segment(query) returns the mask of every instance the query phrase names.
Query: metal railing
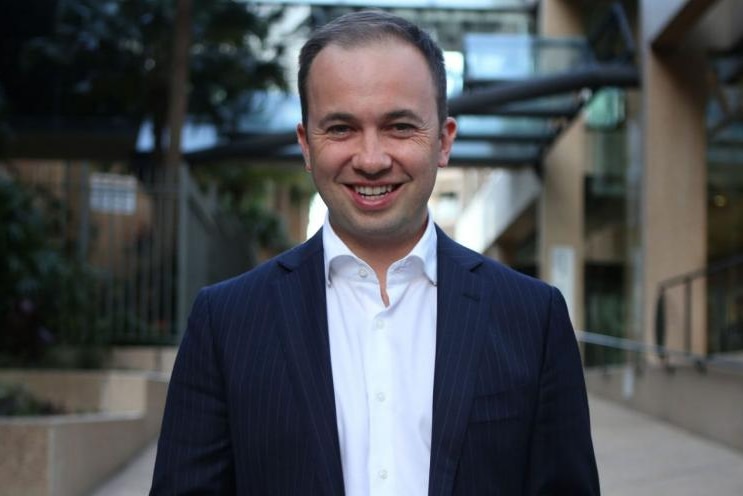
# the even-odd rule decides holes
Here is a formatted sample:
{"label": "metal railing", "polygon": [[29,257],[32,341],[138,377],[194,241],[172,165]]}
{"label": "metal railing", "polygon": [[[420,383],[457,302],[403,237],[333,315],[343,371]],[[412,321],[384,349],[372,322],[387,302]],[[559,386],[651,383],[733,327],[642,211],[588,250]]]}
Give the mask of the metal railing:
{"label": "metal railing", "polygon": [[[743,374],[743,352],[743,339],[743,253],[699,269],[663,281],[659,286],[657,302],[654,343],[587,331],[576,331],[577,340],[586,346],[584,356],[592,359],[586,361],[587,366],[607,366],[631,363],[641,366],[647,362],[638,356],[653,357],[670,371],[676,366],[685,364],[694,365],[701,373],[712,367]],[[694,316],[693,309],[694,284],[704,282],[707,310],[706,328],[708,341],[704,353],[693,351],[692,342]],[[668,303],[671,299],[680,314],[670,319]],[[670,328],[677,330],[671,341],[678,344],[668,346]]]}
{"label": "metal railing", "polygon": [[43,195],[51,199],[43,215],[56,218],[55,239],[50,241],[61,256],[70,259],[85,277],[69,277],[59,282],[59,306],[64,309],[69,295],[82,294],[84,301],[64,319],[54,319],[54,328],[49,329],[55,342],[62,344],[176,344],[183,330],[193,298],[200,287],[239,273],[255,263],[253,245],[235,218],[219,209],[216,194],[204,194],[195,183],[185,165],[167,174],[161,171],[133,174],[123,168],[117,169],[88,162],[56,162],[17,163],[12,170],[12,178],[38,195]]}
{"label": "metal railing", "polygon": [[[679,350],[660,345],[587,331],[576,331],[576,337],[579,342],[588,345],[593,345],[598,347],[624,351],[628,353],[656,356],[668,370],[673,370],[674,365],[681,364],[693,364],[698,371],[704,372],[710,367],[743,373],[743,358],[739,359],[722,355],[702,354],[693,353],[687,350]],[[600,365],[606,367],[608,363]]]}
{"label": "metal railing", "polygon": [[683,351],[690,352],[692,348],[693,318],[693,287],[696,282],[705,282],[707,299],[707,355],[738,351],[743,351],[743,253],[696,270],[670,278],[660,283],[656,307],[655,337],[657,345],[665,346],[668,337],[669,317],[668,302],[671,290],[682,290],[681,302],[679,306],[682,310],[681,328],[683,333]]}

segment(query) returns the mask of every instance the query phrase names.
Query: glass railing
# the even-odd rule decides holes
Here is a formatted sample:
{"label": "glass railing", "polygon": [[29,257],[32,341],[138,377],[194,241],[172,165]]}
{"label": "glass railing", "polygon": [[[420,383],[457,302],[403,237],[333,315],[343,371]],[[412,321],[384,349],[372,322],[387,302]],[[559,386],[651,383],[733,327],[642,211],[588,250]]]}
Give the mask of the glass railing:
{"label": "glass railing", "polygon": [[454,161],[473,162],[486,162],[492,164],[507,165],[511,165],[515,166],[527,164],[533,164],[537,162],[541,153],[541,147],[537,145],[521,144],[501,144],[484,141],[461,141],[455,141],[452,152],[452,158]]}
{"label": "glass railing", "polygon": [[503,135],[517,137],[534,137],[534,141],[540,141],[540,136],[551,136],[553,132],[553,126],[545,119],[521,117],[480,116],[466,115],[457,117],[458,127],[458,137],[463,138],[484,138],[491,137],[495,135]]}
{"label": "glass railing", "polygon": [[301,119],[301,111],[299,97],[297,93],[283,93],[276,91],[255,94],[251,103],[252,110],[244,114],[239,124],[239,132],[249,134],[264,134],[279,133],[294,130]]}
{"label": "glass railing", "polygon": [[471,33],[463,36],[463,43],[465,62],[465,84],[471,85],[521,79],[567,72],[590,63],[592,59],[588,42],[583,38],[548,38],[520,35],[477,33]]}

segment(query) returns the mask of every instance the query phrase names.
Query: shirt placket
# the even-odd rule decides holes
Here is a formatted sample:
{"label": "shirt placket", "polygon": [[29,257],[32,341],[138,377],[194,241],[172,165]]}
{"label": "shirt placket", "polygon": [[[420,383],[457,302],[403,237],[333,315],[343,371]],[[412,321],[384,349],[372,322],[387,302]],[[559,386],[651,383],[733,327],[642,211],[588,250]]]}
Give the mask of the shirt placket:
{"label": "shirt placket", "polygon": [[394,430],[392,402],[396,401],[392,382],[393,366],[393,355],[390,346],[389,333],[393,331],[389,309],[377,312],[372,319],[370,332],[372,345],[369,349],[370,354],[367,363],[371,365],[368,369],[367,388],[369,411],[369,444],[370,448],[369,471],[370,495],[395,495],[395,475],[393,440]]}

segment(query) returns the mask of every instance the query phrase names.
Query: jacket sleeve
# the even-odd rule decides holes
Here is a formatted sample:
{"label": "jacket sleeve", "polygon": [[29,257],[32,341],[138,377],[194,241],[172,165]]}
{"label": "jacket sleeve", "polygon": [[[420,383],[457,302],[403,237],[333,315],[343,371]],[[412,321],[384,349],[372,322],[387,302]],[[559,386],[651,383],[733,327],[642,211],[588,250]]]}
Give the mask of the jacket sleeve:
{"label": "jacket sleeve", "polygon": [[551,288],[552,292],[539,382],[538,404],[530,444],[528,487],[527,495],[554,495],[591,496],[600,494],[598,475],[591,437],[588,404],[581,361],[575,337],[564,300],[557,289]]}
{"label": "jacket sleeve", "polygon": [[207,289],[201,291],[195,301],[184,336],[179,348],[169,386],[153,477],[150,495],[226,495],[235,493],[234,462],[228,427],[225,387],[211,326],[209,293]]}

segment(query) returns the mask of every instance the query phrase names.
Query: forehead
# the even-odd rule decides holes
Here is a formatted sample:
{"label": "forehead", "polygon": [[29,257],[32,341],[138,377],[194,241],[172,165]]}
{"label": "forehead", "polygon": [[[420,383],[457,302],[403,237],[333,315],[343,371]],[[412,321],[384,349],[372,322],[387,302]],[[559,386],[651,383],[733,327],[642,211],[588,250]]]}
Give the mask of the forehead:
{"label": "forehead", "polygon": [[427,74],[431,72],[425,57],[418,47],[407,41],[396,37],[389,36],[346,43],[331,42],[318,52],[309,69],[308,76],[322,77],[321,71],[314,70],[318,65],[339,60],[348,70],[350,61],[355,66],[372,64],[380,59],[386,59],[391,62],[406,58],[408,63],[412,64],[411,69],[419,70],[423,69]]}
{"label": "forehead", "polygon": [[308,71],[308,88],[311,94],[312,86],[333,84],[346,82],[356,84],[375,81],[379,83],[396,78],[401,82],[426,85],[435,91],[434,79],[427,60],[419,48],[407,41],[396,37],[390,36],[357,42],[350,44],[330,43],[317,54]]}

